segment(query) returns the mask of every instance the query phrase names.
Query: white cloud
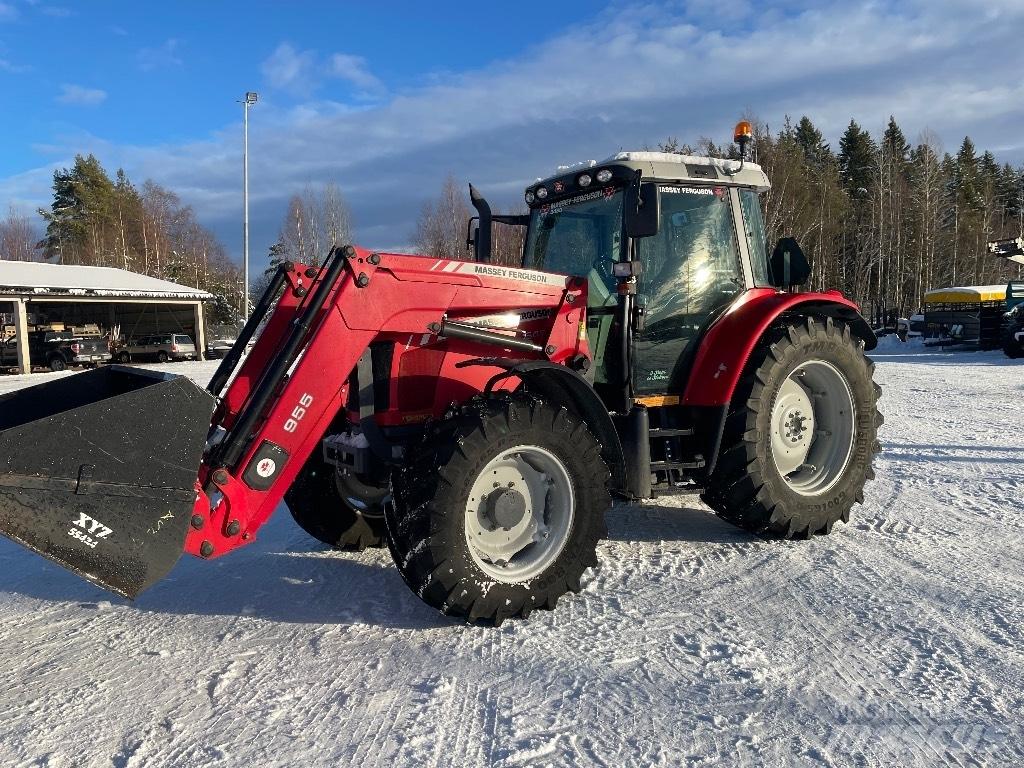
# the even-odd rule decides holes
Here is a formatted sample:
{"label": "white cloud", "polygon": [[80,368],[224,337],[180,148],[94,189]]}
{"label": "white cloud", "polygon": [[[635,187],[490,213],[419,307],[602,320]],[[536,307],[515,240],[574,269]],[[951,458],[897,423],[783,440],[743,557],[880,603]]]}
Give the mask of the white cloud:
{"label": "white cloud", "polygon": [[18,12],[17,8],[10,4],[5,2],[0,2],[0,22],[12,21],[18,17]]}
{"label": "white cloud", "polygon": [[338,52],[323,60],[314,50],[300,50],[287,41],[281,43],[262,64],[262,73],[270,87],[309,98],[322,84],[326,77],[346,82],[354,88],[356,97],[363,99],[380,96],[385,90],[383,83],[370,71],[366,59],[360,56]]}
{"label": "white cloud", "polygon": [[70,105],[93,106],[101,104],[107,97],[106,91],[100,89],[90,88],[72,84],[62,84],[60,93],[57,97],[57,101],[61,103]]}
{"label": "white cloud", "polygon": [[336,53],[330,58],[329,71],[332,76],[349,82],[363,93],[368,95],[381,93],[384,89],[383,83],[369,71],[366,60],[362,57],[343,53]]}
{"label": "white cloud", "polygon": [[313,90],[315,55],[313,51],[300,51],[287,42],[282,42],[274,51],[269,58],[265,60],[262,66],[262,72],[267,81],[272,87],[287,90],[309,93]]}
{"label": "white cloud", "polygon": [[[171,37],[158,47],[147,47],[140,49],[137,55],[140,68],[144,71],[150,71],[161,68],[182,66],[183,61],[179,54],[180,41]],[[118,34],[128,34],[121,30]]]}
{"label": "white cloud", "polygon": [[[1024,138],[1017,127],[1024,121],[1024,50],[1016,40],[1024,21],[1024,4],[1017,0],[990,0],[981,11],[973,0],[906,0],[897,6],[827,0],[805,10],[794,0],[775,0],[715,21],[712,4],[619,6],[513,58],[477,70],[441,76],[360,107],[310,97],[320,79],[334,75],[363,90],[377,81],[361,59],[344,54],[338,69],[315,53],[283,42],[262,65],[270,92],[250,115],[251,185],[255,254],[273,241],[287,197],[311,182],[338,181],[352,205],[360,242],[375,247],[407,242],[422,201],[434,193],[447,172],[475,183],[498,207],[518,203],[524,185],[567,161],[599,159],[619,149],[655,143],[671,135],[690,142],[703,134],[725,140],[734,121],[749,107],[777,131],[785,115],[809,115],[834,144],[852,116],[876,134],[893,113],[909,137],[930,126],[952,148],[969,132],[979,147],[1001,150],[1000,160],[1024,161]],[[122,146],[87,136],[66,142],[66,158],[78,151],[94,151],[110,169],[123,166],[138,182],[149,176],[181,193],[236,251],[241,133],[236,123],[198,142],[169,146]],[[273,89],[306,97],[305,102],[287,108]]]}

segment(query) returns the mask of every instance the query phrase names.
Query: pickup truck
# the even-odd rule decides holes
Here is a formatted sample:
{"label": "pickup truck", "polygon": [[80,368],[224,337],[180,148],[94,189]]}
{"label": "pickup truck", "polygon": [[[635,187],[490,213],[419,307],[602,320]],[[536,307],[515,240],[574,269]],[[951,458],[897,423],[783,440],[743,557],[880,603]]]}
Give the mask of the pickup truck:
{"label": "pickup truck", "polygon": [[[102,338],[74,337],[71,333],[55,331],[33,331],[28,334],[30,364],[33,366],[46,367],[53,371],[62,371],[69,367],[79,365],[94,365],[111,360],[106,340]],[[0,366],[17,366],[17,337],[11,337],[0,344]]]}

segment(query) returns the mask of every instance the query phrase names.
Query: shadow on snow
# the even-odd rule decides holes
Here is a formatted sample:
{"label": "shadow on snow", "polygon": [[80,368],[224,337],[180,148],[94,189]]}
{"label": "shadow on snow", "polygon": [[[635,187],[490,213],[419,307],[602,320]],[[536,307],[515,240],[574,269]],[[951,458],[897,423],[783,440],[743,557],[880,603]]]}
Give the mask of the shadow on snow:
{"label": "shadow on snow", "polygon": [[[354,553],[331,551],[296,528],[286,510],[281,508],[250,546],[208,562],[184,555],[168,577],[135,600],[134,608],[140,612],[182,615],[246,616],[284,623],[361,624],[413,629],[426,629],[457,625],[420,601],[404,584],[386,549]],[[678,541],[715,546],[757,540],[706,511],[693,507],[668,507],[651,503],[634,505],[616,504],[608,516],[609,538],[629,542]],[[93,608],[101,602],[124,606],[132,603],[101,589],[11,542],[0,538],[0,592]]]}

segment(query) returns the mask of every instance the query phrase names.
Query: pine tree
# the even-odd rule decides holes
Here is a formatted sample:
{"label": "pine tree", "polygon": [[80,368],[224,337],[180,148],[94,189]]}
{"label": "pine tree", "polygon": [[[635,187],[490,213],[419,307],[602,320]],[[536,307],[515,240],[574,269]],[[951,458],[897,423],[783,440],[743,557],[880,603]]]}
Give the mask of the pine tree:
{"label": "pine tree", "polygon": [[842,187],[853,199],[866,196],[874,183],[877,148],[869,133],[862,128],[852,119],[840,140],[838,162]]}
{"label": "pine tree", "polygon": [[807,161],[812,165],[823,166],[831,162],[833,158],[829,145],[824,141],[823,134],[818,130],[807,116],[802,116],[793,133],[793,138],[802,151]]}

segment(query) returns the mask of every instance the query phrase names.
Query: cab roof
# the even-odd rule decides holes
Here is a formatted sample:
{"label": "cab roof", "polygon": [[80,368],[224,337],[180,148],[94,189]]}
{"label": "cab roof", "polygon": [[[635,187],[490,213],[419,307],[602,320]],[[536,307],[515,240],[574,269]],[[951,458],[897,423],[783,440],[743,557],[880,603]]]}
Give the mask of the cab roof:
{"label": "cab roof", "polygon": [[545,184],[576,174],[585,173],[594,174],[602,168],[612,166],[634,170],[641,170],[645,179],[669,181],[688,181],[755,188],[759,192],[770,190],[770,182],[760,165],[746,161],[740,170],[740,161],[664,152],[635,150],[619,152],[599,162],[581,163],[575,165],[560,167],[557,173],[538,181]]}
{"label": "cab roof", "polygon": [[770,189],[769,179],[760,166],[750,162],[744,162],[740,170],[740,161],[663,152],[645,151],[626,151],[617,153],[599,164],[615,164],[641,170],[645,178],[663,180],[675,180],[712,181],[722,184],[753,187],[761,193]]}

